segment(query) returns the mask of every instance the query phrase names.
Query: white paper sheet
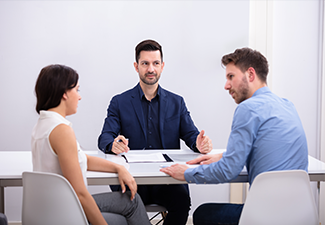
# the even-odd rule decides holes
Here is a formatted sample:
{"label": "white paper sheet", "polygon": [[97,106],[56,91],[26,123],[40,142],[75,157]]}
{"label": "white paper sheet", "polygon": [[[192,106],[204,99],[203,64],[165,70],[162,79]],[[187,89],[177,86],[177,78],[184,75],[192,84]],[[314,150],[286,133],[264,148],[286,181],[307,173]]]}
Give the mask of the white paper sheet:
{"label": "white paper sheet", "polygon": [[145,154],[141,154],[135,153],[137,154],[133,154],[129,152],[121,156],[125,157],[128,163],[132,163],[155,162],[166,162],[166,160],[163,155],[162,153],[155,153]]}

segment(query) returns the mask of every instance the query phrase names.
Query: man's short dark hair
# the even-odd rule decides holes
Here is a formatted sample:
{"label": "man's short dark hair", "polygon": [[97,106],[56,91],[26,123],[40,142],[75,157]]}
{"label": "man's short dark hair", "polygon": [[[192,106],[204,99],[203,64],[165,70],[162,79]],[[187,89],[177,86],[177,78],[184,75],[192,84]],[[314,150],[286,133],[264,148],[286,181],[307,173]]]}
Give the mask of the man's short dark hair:
{"label": "man's short dark hair", "polygon": [[144,40],[137,45],[135,49],[135,57],[137,64],[139,59],[141,51],[155,51],[159,50],[160,52],[161,58],[161,62],[163,62],[163,54],[161,45],[157,42],[153,40]]}
{"label": "man's short dark hair", "polygon": [[239,68],[243,73],[246,72],[249,67],[253,67],[255,70],[257,75],[262,82],[266,83],[266,81],[269,69],[268,68],[268,62],[266,58],[259,52],[255,50],[253,50],[249,48],[242,48],[240,49],[236,49],[234,53],[231,53],[223,56],[221,61],[224,66],[226,66],[230,63],[233,62],[235,66]]}
{"label": "man's short dark hair", "polygon": [[37,99],[36,110],[38,113],[42,110],[47,110],[56,107],[60,104],[62,98],[65,92],[73,88],[77,85],[79,77],[76,71],[71,68],[67,66],[61,65],[55,64],[57,65],[50,65],[45,67],[41,70],[35,85],[35,91]]}

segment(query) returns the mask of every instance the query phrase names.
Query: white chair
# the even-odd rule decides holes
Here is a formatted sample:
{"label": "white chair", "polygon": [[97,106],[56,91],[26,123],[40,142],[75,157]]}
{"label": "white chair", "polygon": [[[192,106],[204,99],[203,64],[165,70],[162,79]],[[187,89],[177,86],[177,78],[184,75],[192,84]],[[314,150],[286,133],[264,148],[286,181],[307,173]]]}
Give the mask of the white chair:
{"label": "white chair", "polygon": [[156,218],[160,213],[162,218],[154,225],[156,225],[160,224],[165,219],[167,215],[167,209],[165,207],[155,204],[148,204],[150,205],[145,205],[146,211],[148,212],[152,212],[156,213],[155,215],[150,218],[150,222],[151,221],[155,218]]}
{"label": "white chair", "polygon": [[88,225],[88,222],[78,198],[69,182],[62,176],[57,174],[37,172],[23,172],[23,194],[22,217],[22,225],[45,225],[69,224]]}
{"label": "white chair", "polygon": [[293,170],[291,171],[278,171],[266,172],[258,175],[253,182],[249,192],[240,218],[239,225],[290,225],[318,225],[318,215],[314,197],[311,190],[309,176],[304,170]]}

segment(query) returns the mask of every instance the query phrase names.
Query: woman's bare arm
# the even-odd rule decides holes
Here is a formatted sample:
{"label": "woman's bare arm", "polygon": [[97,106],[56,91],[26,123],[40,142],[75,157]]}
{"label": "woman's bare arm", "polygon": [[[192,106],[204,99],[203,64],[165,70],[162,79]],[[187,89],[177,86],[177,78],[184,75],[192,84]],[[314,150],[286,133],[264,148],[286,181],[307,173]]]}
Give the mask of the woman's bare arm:
{"label": "woman's bare arm", "polygon": [[74,189],[80,201],[89,222],[94,225],[101,224],[107,224],[102,215],[96,203],[91,195],[88,191],[84,182],[81,169],[79,164],[78,155],[77,144],[75,136],[73,129],[69,125],[61,124],[54,128],[49,137],[50,144],[55,152],[58,156],[59,161],[60,165],[63,175],[70,183]]}

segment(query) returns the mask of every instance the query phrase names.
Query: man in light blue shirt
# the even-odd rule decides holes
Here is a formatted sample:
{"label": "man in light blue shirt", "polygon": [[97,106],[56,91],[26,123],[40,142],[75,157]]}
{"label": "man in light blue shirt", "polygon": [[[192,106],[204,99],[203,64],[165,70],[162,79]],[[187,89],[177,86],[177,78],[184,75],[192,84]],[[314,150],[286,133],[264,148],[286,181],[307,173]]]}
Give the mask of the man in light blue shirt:
{"label": "man in light blue shirt", "polygon": [[[238,105],[235,111],[232,126],[231,133],[229,138],[226,152],[222,154],[210,155],[206,155],[194,160],[187,162],[190,164],[200,163],[201,166],[194,168],[189,168],[185,165],[175,165],[160,170],[179,180],[185,180],[189,183],[195,183],[199,184],[206,183],[215,184],[228,182],[236,178],[246,165],[250,185],[258,174],[268,171],[301,169],[307,171],[308,163],[308,151],[306,138],[303,127],[297,112],[293,104],[289,101],[273,94],[267,86],[266,80],[268,72],[268,63],[265,57],[260,53],[248,48],[237,49],[234,53],[226,55],[222,58],[222,62],[226,69],[226,80],[225,88],[233,98]],[[243,205],[241,204],[224,204],[210,203],[199,206],[194,213],[193,218],[194,225],[202,224],[238,224]]]}

